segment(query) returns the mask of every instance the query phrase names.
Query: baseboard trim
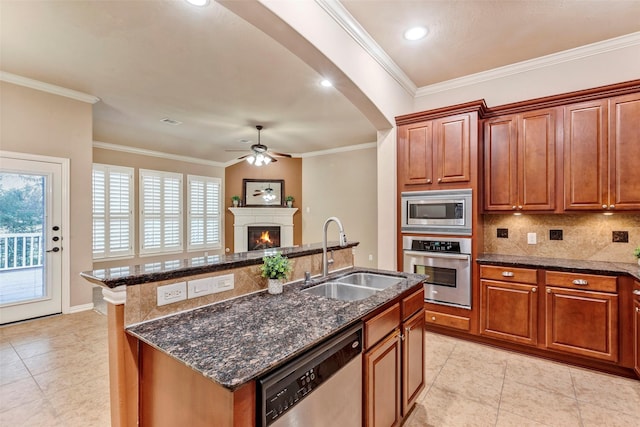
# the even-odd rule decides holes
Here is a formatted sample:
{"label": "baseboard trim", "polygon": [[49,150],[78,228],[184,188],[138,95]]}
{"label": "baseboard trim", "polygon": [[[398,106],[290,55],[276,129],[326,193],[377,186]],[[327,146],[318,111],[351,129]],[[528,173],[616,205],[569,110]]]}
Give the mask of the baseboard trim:
{"label": "baseboard trim", "polygon": [[93,310],[95,304],[91,303],[87,303],[89,304],[85,304],[73,306],[69,307],[67,311],[62,314],[72,314],[81,312],[86,311]]}

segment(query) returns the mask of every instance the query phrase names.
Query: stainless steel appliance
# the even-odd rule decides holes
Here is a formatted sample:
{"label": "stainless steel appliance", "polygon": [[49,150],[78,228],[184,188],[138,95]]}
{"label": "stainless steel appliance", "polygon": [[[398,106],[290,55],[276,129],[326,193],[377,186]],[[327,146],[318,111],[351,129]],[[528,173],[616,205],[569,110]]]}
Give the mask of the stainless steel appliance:
{"label": "stainless steel appliance", "polygon": [[404,266],[404,272],[423,274],[429,277],[425,282],[425,301],[441,304],[456,306],[471,309],[471,238],[440,238],[403,236]]}
{"label": "stainless steel appliance", "polygon": [[257,426],[261,427],[272,426],[276,427],[289,426],[322,427],[332,425],[344,427],[362,427],[362,323],[355,326],[298,357],[277,370],[258,380],[258,393]]}
{"label": "stainless steel appliance", "polygon": [[438,190],[418,192],[401,192],[401,232],[439,234],[472,235],[472,189],[462,189],[460,190]]}

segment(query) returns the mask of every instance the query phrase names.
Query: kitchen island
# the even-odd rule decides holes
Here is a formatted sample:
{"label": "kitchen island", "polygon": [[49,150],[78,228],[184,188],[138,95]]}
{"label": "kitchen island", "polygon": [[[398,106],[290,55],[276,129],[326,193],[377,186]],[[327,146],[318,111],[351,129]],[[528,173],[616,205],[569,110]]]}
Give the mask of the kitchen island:
{"label": "kitchen island", "polygon": [[[123,279],[99,271],[82,273],[84,277],[105,287],[105,298],[109,303],[110,366],[112,413],[112,426],[143,425],[171,425],[176,422],[186,422],[190,425],[254,425],[256,408],[255,393],[255,379],[356,323],[417,291],[421,292],[423,276],[396,272],[378,272],[396,276],[400,282],[360,301],[344,301],[317,296],[301,290],[324,280],[316,276],[308,284],[300,280],[285,285],[283,294],[269,295],[263,288],[211,303],[206,297],[195,306],[183,307],[184,301],[166,306],[149,308],[159,285],[172,281],[199,278],[204,274],[226,274],[234,271],[240,290],[245,275],[257,279],[261,253],[248,256],[234,255],[239,265],[228,259],[219,261],[212,272],[202,272],[202,266],[195,266],[198,273],[195,277],[187,265],[169,272],[170,280],[158,272],[151,273],[158,282],[152,281],[138,268],[138,274],[129,274]],[[299,248],[287,248],[287,255],[295,262],[294,277],[308,271],[317,276],[320,265],[316,258],[321,249],[318,244]],[[366,270],[353,268],[351,249],[333,245],[336,272],[329,274],[329,278]],[[111,293],[125,288],[124,309]],[[176,306],[176,312],[167,313],[164,307]],[[135,313],[124,316],[127,310]],[[127,317],[138,321],[128,322]]]}

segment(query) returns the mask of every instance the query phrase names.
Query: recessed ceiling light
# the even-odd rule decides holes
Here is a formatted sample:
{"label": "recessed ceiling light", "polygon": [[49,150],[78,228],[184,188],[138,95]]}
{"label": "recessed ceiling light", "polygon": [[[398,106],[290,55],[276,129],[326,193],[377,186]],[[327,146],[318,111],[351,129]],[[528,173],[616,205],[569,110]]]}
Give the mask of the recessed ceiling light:
{"label": "recessed ceiling light", "polygon": [[323,79],[320,83],[322,87],[332,87],[333,85],[331,81],[327,79]]}
{"label": "recessed ceiling light", "polygon": [[200,6],[198,7],[206,6],[208,3],[209,5],[209,0],[185,0],[189,3],[195,6]]}
{"label": "recessed ceiling light", "polygon": [[413,41],[418,40],[423,38],[427,35],[428,31],[429,30],[425,27],[415,27],[408,29],[404,34],[405,39]]}
{"label": "recessed ceiling light", "polygon": [[172,125],[175,126],[180,125],[183,123],[180,121],[178,121],[167,117],[160,120],[160,121],[166,124]]}

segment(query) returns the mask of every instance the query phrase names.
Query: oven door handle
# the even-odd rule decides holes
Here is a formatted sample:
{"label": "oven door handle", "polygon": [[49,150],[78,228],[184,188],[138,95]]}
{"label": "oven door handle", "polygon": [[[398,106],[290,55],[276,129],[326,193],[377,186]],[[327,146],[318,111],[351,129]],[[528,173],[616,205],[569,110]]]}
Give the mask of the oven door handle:
{"label": "oven door handle", "polygon": [[467,261],[470,259],[470,255],[460,254],[439,253],[435,252],[408,251],[404,250],[405,255],[418,256],[432,258],[437,258],[450,259]]}

